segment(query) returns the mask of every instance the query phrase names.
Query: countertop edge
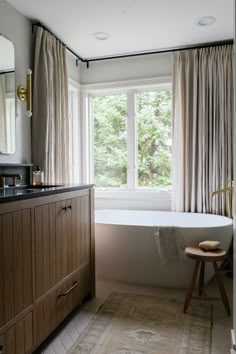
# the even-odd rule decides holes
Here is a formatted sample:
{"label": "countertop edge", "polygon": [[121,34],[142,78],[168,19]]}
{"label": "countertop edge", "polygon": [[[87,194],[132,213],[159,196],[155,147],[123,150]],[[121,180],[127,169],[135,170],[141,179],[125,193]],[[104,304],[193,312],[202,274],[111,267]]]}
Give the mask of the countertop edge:
{"label": "countertop edge", "polygon": [[[11,193],[8,191],[12,191],[12,195],[0,195],[0,204],[30,199],[42,197],[57,194],[76,191],[78,190],[89,189],[93,188],[95,186],[92,184],[80,184],[76,185],[65,185],[58,187],[47,188],[43,188],[39,190],[35,190],[31,192],[25,193],[23,188],[22,191],[21,190],[12,188],[11,190],[7,189],[6,188],[5,193]],[[17,194],[13,194],[15,190],[15,193],[17,190]],[[1,191],[4,193],[4,190]]]}

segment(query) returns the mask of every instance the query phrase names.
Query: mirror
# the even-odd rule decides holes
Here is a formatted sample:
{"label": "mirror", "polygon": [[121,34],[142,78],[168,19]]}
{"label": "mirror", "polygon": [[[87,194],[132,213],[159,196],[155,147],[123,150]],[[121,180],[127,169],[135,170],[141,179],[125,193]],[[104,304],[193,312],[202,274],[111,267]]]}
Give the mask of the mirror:
{"label": "mirror", "polygon": [[14,47],[11,41],[0,35],[0,101],[0,154],[14,154],[16,145],[15,128],[15,62]]}

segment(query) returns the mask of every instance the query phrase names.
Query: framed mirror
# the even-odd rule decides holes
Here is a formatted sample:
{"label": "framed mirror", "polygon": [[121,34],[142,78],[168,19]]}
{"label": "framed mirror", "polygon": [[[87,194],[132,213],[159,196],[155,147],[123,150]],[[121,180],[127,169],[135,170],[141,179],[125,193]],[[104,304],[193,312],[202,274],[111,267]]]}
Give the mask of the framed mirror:
{"label": "framed mirror", "polygon": [[4,37],[5,36],[0,35],[0,154],[13,154],[16,148],[15,121],[15,56],[13,43]]}

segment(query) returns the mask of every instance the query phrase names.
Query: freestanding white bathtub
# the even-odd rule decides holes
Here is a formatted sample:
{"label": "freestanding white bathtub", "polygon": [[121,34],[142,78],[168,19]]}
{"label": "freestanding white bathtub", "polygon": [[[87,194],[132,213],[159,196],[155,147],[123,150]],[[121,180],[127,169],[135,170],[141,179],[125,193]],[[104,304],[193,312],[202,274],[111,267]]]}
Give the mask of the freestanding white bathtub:
{"label": "freestanding white bathtub", "polygon": [[[164,264],[161,263],[155,239],[153,226],[176,226],[181,234],[186,247],[196,245],[201,241],[208,240],[216,240],[221,242],[221,248],[228,250],[233,234],[233,225],[231,219],[223,216],[208,214],[152,211],[110,210],[97,210],[95,214],[95,232],[96,274],[98,278],[128,282],[139,284],[164,287],[186,287],[189,282],[192,271],[194,265],[193,261],[184,257],[177,261]],[[211,264],[207,264],[205,278],[206,282],[210,280],[214,272]]]}

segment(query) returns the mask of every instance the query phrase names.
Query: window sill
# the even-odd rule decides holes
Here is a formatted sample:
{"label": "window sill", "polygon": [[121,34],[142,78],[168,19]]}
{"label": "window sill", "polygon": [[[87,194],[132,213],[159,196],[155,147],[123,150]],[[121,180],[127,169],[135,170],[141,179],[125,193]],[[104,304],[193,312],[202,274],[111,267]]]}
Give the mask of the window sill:
{"label": "window sill", "polygon": [[98,199],[127,199],[132,200],[147,199],[170,199],[171,197],[171,191],[146,190],[132,190],[134,191],[128,190],[124,190],[120,189],[114,190],[107,190],[95,189],[95,198]]}

